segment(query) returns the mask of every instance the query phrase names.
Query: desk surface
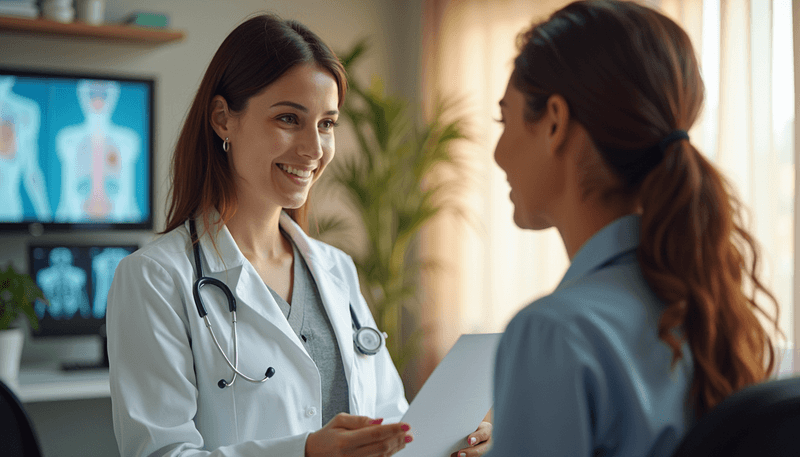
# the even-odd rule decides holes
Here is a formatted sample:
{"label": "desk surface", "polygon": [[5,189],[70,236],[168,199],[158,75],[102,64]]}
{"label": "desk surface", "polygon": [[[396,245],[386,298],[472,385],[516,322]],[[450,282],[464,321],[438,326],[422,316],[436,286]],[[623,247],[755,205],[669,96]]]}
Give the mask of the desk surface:
{"label": "desk surface", "polygon": [[58,365],[49,364],[43,365],[21,366],[17,384],[13,389],[22,402],[34,402],[68,400],[110,397],[109,378],[108,370],[101,369],[79,370],[67,372],[60,369]]}

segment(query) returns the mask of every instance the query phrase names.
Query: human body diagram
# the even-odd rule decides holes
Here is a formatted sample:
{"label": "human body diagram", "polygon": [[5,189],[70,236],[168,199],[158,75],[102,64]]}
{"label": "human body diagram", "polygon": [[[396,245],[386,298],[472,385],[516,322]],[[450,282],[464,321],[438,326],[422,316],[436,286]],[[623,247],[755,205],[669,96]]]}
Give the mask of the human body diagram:
{"label": "human body diagram", "polygon": [[20,191],[22,184],[33,207],[37,220],[42,221],[50,220],[52,216],[43,174],[38,162],[38,140],[40,124],[41,110],[37,102],[12,92],[12,88],[16,81],[14,76],[0,77],[0,193],[3,197],[3,203],[0,207],[0,220],[9,222],[25,220],[23,197]]}
{"label": "human body diagram", "polygon": [[141,219],[141,211],[135,199],[135,165],[140,153],[141,138],[134,130],[114,124],[111,119],[120,96],[120,85],[112,81],[80,80],[77,85],[77,96],[85,117],[84,123],[65,127],[59,131],[55,138],[56,151],[62,166],[61,196],[56,215],[56,222],[74,222],[100,220],[111,222],[122,222]]}
{"label": "human body diagram", "polygon": [[41,319],[47,310],[53,319],[71,319],[78,311],[83,318],[89,318],[92,312],[86,289],[87,276],[85,271],[79,267],[73,265],[73,254],[67,247],[56,247],[50,251],[49,258],[50,266],[39,271],[37,275],[36,281],[49,301],[49,308],[44,303],[37,300],[35,311]]}

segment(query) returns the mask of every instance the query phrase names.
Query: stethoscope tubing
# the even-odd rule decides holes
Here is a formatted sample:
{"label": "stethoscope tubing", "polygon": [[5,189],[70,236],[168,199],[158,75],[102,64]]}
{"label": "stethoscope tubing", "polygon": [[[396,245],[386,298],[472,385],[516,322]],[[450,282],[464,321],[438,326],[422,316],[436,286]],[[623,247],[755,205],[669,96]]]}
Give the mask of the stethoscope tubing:
{"label": "stethoscope tubing", "polygon": [[[225,283],[218,279],[204,276],[200,257],[199,242],[193,217],[189,222],[190,236],[194,254],[195,266],[197,277],[193,285],[193,297],[199,316],[203,319],[215,345],[227,364],[233,371],[233,375],[230,381],[222,379],[217,383],[221,389],[233,385],[238,375],[249,382],[258,383],[263,383],[274,375],[275,371],[273,367],[268,367],[263,378],[252,378],[238,370],[238,338],[236,308],[236,301],[231,290]],[[200,294],[201,288],[207,285],[214,286],[223,292],[226,297],[231,317],[234,345],[234,362],[232,363],[223,350],[213,330]],[[386,335],[371,327],[361,327],[351,303],[349,308],[354,330],[353,340],[357,350],[363,355],[376,355],[383,345]],[[376,338],[378,344],[372,347],[366,347],[361,343],[359,335],[371,334],[374,342]]]}
{"label": "stethoscope tubing", "polygon": [[[211,335],[213,342],[227,364],[233,371],[233,375],[230,381],[226,381],[223,377],[218,383],[218,387],[223,388],[233,385],[236,379],[237,375],[248,381],[256,383],[262,383],[271,378],[275,371],[273,367],[269,367],[266,371],[264,377],[259,379],[250,377],[238,370],[238,337],[236,307],[236,301],[229,287],[221,281],[217,279],[203,276],[202,267],[199,252],[199,241],[197,237],[194,220],[190,218],[190,232],[193,245],[196,270],[198,277],[193,286],[193,295],[196,307]],[[227,299],[231,316],[232,327],[234,343],[234,363],[232,363],[223,350],[214,332],[201,298],[200,293],[200,289],[207,285],[215,286],[223,292]]]}

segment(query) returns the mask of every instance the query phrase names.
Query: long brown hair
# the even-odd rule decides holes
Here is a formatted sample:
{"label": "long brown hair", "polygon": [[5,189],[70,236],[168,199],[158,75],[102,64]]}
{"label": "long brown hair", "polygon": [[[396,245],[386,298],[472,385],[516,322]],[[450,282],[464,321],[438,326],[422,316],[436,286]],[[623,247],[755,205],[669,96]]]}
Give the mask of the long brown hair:
{"label": "long brown hair", "polygon": [[[244,22],[232,31],[219,47],[208,67],[189,111],[176,145],[172,163],[170,201],[164,234],[181,225],[189,218],[202,215],[207,231],[210,227],[209,210],[216,208],[220,215],[219,225],[227,222],[236,213],[237,203],[232,167],[219,139],[211,126],[211,100],[218,94],[225,99],[231,111],[237,113],[245,109],[250,99],[296,65],[312,62],[328,70],[336,80],[339,94],[339,107],[343,102],[347,87],[345,70],[333,51],[316,35],[297,21],[283,20],[271,15],[259,15]],[[285,210],[304,230],[308,229],[308,203],[299,208]]]}
{"label": "long brown hair", "polygon": [[[648,284],[666,305],[658,326],[658,335],[673,351],[673,364],[683,356],[681,345],[687,340],[694,366],[690,402],[699,417],[737,389],[764,380],[774,367],[775,357],[771,338],[759,322],[760,313],[778,328],[777,316],[771,317],[755,301],[756,293],[763,294],[778,308],[774,297],[764,286],[758,276],[759,249],[741,221],[742,208],[725,179],[687,139],[680,139],[663,148],[658,144],[676,130],[688,131],[695,121],[703,103],[704,87],[689,37],[675,22],[654,10],[635,3],[603,0],[573,2],[519,36],[520,52],[513,65],[512,84],[526,96],[526,121],[533,122],[540,117],[550,95],[559,93],[568,103],[570,115],[588,131],[606,165],[618,179],[621,188],[613,190],[637,197],[642,206],[641,233],[638,260]],[[744,281],[753,293],[743,291]]]}

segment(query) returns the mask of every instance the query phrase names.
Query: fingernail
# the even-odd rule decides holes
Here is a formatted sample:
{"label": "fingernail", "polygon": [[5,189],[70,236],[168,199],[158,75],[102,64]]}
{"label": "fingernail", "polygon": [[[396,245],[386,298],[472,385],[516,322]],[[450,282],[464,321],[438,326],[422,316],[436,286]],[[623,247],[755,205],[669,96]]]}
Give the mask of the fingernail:
{"label": "fingernail", "polygon": [[377,419],[370,421],[370,424],[377,425],[381,424],[384,419],[382,418],[378,419]]}
{"label": "fingernail", "polygon": [[472,445],[473,445],[477,442],[477,438],[473,437],[472,436],[469,440],[469,444]]}
{"label": "fingernail", "polygon": [[409,443],[413,441],[413,437],[410,435],[406,435],[404,438],[405,443]]}
{"label": "fingernail", "polygon": [[463,452],[459,454],[459,457],[466,457],[466,453],[464,452]]}
{"label": "fingernail", "polygon": [[408,424],[404,424],[401,426],[401,430],[405,432],[409,431],[410,430],[410,426]]}

